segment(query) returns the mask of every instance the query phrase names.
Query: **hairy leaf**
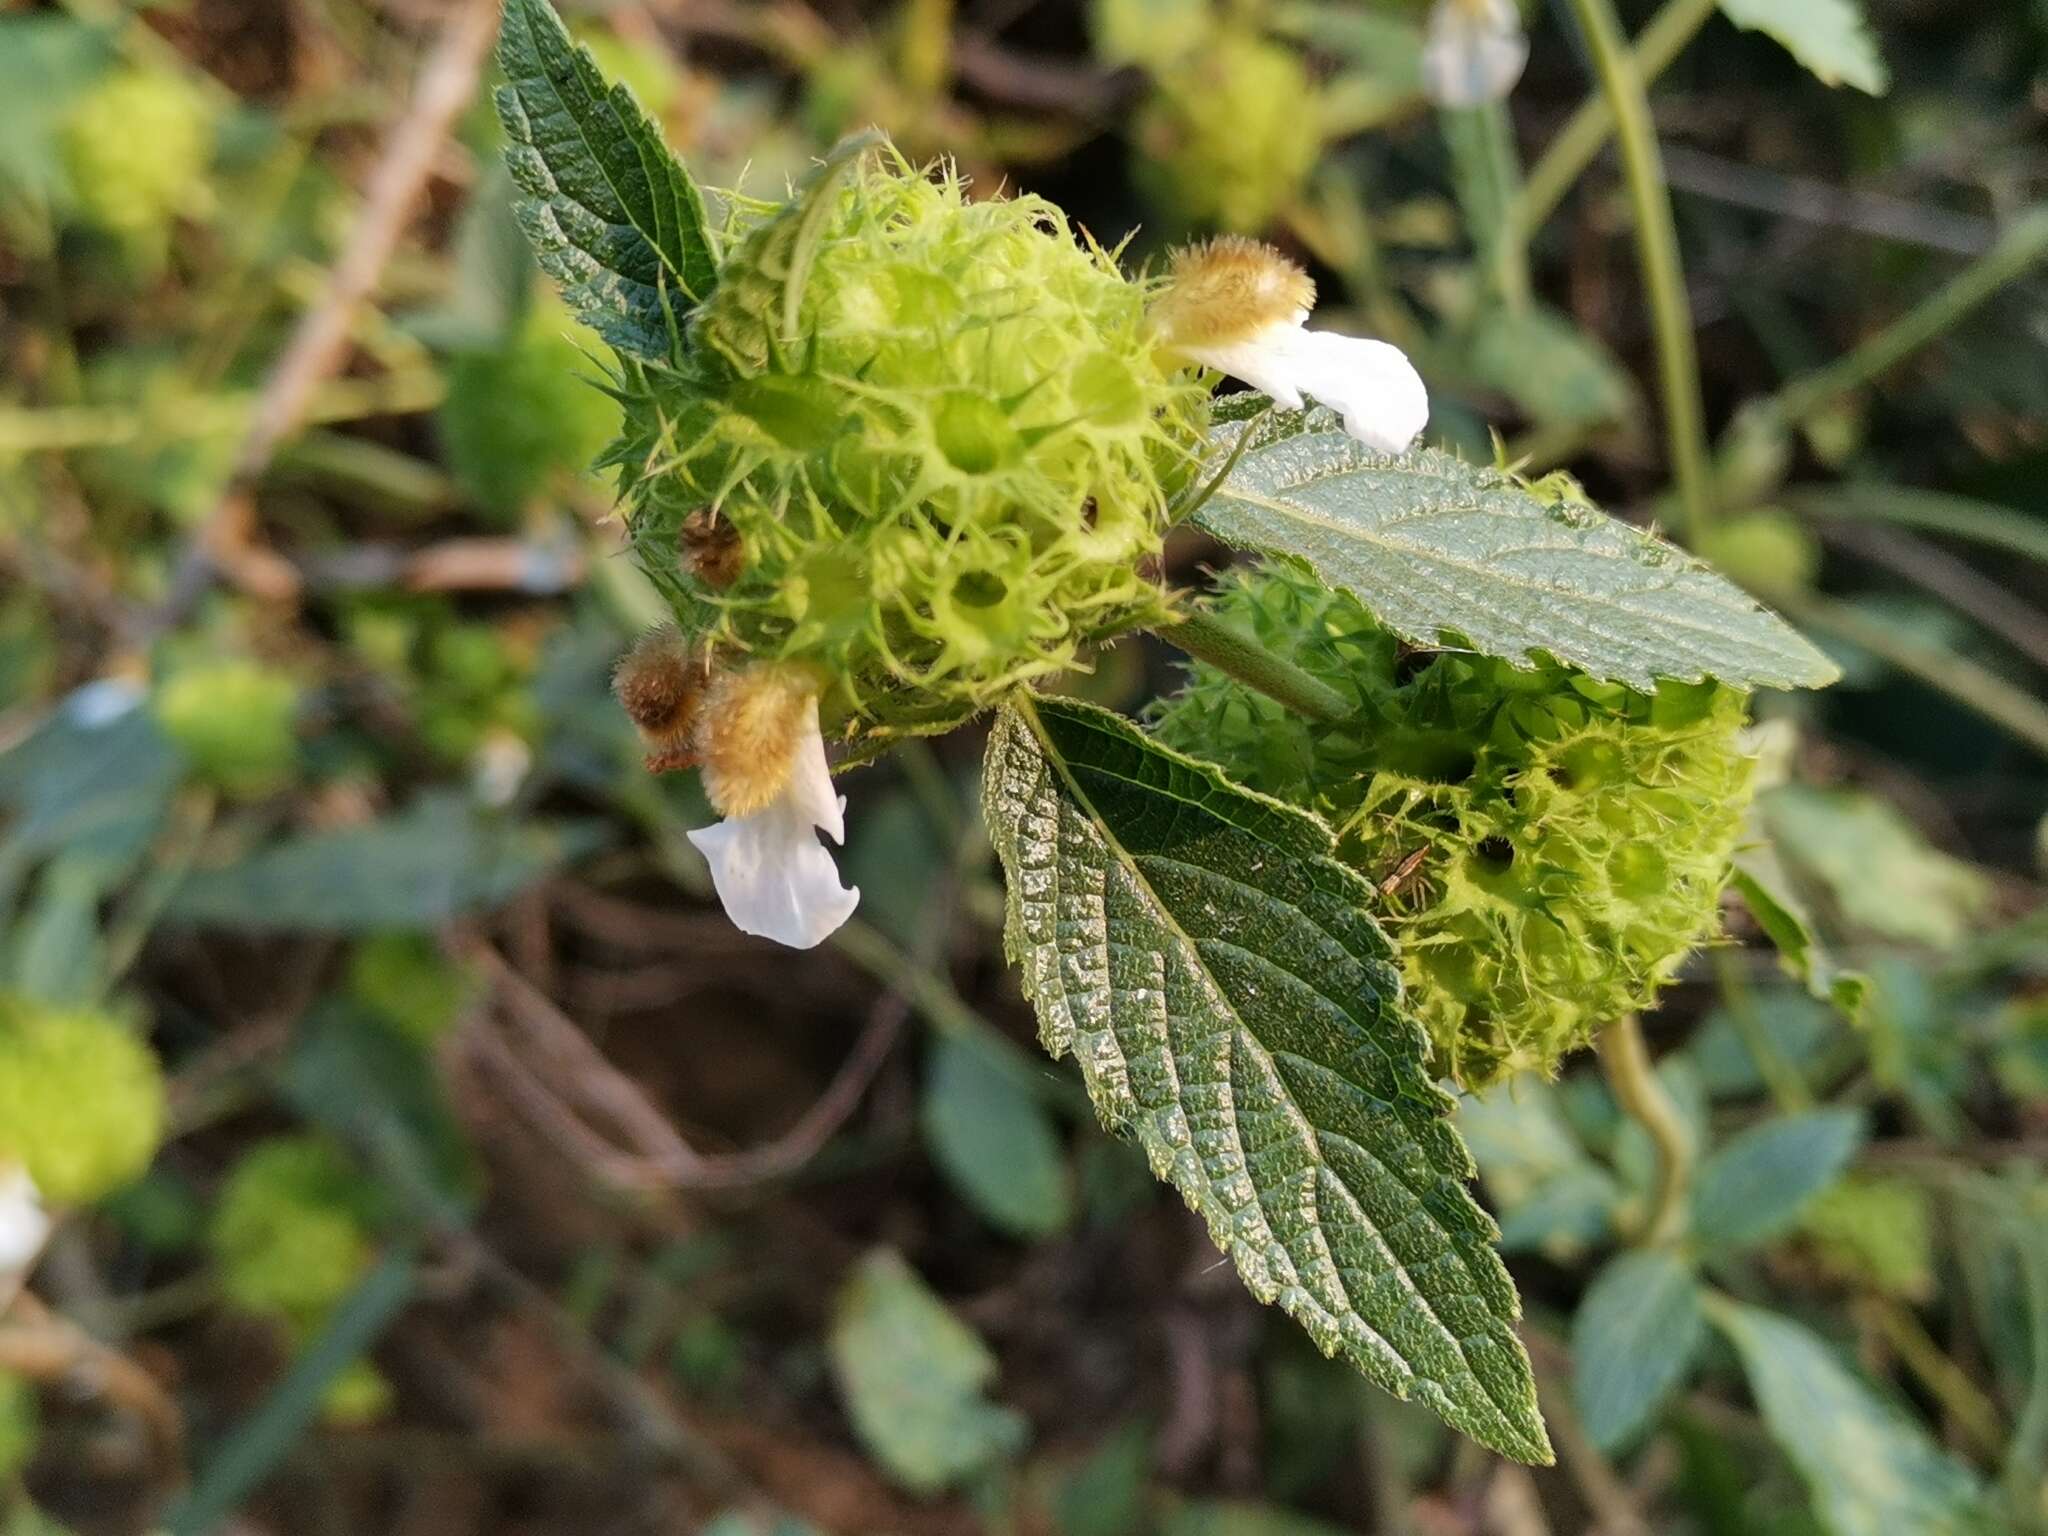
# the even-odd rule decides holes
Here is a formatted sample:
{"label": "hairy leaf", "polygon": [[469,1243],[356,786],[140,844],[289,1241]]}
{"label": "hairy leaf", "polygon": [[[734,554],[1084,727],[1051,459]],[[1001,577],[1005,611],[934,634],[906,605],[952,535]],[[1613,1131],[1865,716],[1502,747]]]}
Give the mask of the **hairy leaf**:
{"label": "hairy leaf", "polygon": [[1680,1384],[1696,1358],[1706,1335],[1698,1280],[1691,1264],[1670,1250],[1631,1250],[1612,1261],[1593,1282],[1574,1317],[1572,1330],[1573,1390],[1587,1431],[1602,1449],[1615,1450],[1627,1444],[1647,1425],[1653,1413]]}
{"label": "hairy leaf", "polygon": [[2007,1527],[1989,1512],[1981,1484],[1974,1473],[1941,1450],[1912,1420],[1877,1396],[1844,1367],[1825,1343],[1806,1329],[1773,1313],[1722,1301],[1711,1308],[1711,1315],[1738,1352],[1767,1425],[1809,1486],[1818,1518],[1831,1536],[1988,1536]]}
{"label": "hairy leaf", "polygon": [[1350,594],[1401,637],[1423,644],[1459,643],[1518,662],[1539,651],[1593,674],[1649,690],[1659,677],[1695,681],[1710,676],[1737,688],[1819,686],[1835,679],[1836,667],[1807,640],[1704,563],[1579,501],[1525,486],[1509,476],[1427,448],[1388,458],[1353,441],[1326,410],[1264,413],[1246,422],[1247,405],[1232,404],[1211,436],[1217,466],[1251,434],[1225,482],[1194,516],[1197,523],[1229,545],[1303,562],[1328,584]]}
{"label": "hairy leaf", "polygon": [[1119,717],[1070,700],[1041,699],[1006,710],[990,736],[985,813],[1009,877],[1007,939],[1053,1055],[1074,1054],[1104,1122],[1138,1140],[1154,1166],[1199,1212],[1254,1294],[1295,1316],[1325,1351],[1344,1355],[1396,1396],[1419,1398],[1455,1427],[1505,1454],[1536,1462],[1550,1459],[1526,1357],[1512,1327],[1519,1301],[1492,1245],[1496,1232],[1466,1187],[1472,1163],[1449,1119],[1451,1102],[1426,1071],[1424,1034],[1404,1009],[1391,947],[1368,913],[1372,887],[1332,857],[1333,838],[1314,817],[1232,786],[1214,769],[1166,750]]}
{"label": "hairy leaf", "polygon": [[1889,73],[1859,0],[1719,0],[1721,10],[1737,27],[1764,32],[1785,48],[1801,65],[1829,86],[1846,84],[1873,95],[1881,95],[1889,88]]}
{"label": "hairy leaf", "polygon": [[1693,1224],[1696,1238],[1711,1251],[1757,1243],[1790,1228],[1806,1205],[1840,1177],[1865,1137],[1862,1113],[1848,1109],[1827,1109],[1785,1117],[1746,1130],[1716,1150],[1700,1167],[1693,1192]]}
{"label": "hairy leaf", "polygon": [[516,210],[544,269],[563,285],[565,297],[583,320],[621,352],[660,362],[670,359],[675,325],[709,295],[716,283],[718,256],[703,196],[626,86],[608,85],[588,51],[573,41],[547,0],[506,0],[499,55],[507,82],[496,93],[497,106],[507,132],[506,161],[524,198]]}

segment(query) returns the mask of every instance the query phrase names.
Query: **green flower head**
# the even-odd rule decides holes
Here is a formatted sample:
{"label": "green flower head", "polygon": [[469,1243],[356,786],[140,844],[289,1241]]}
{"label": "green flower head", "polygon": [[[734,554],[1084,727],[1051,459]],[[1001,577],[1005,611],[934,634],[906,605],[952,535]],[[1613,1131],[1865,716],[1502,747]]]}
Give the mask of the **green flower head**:
{"label": "green flower head", "polygon": [[46,1203],[57,1208],[89,1204],[128,1184],[145,1170],[158,1149],[165,1121],[164,1083],[156,1058],[134,1032],[117,1019],[89,1010],[51,1008],[18,996],[0,995],[0,1168],[14,1163],[25,1169]]}
{"label": "green flower head", "polygon": [[1359,604],[1281,566],[1228,578],[1219,597],[1220,612],[1357,703],[1353,718],[1333,726],[1302,718],[1203,665],[1194,668],[1187,688],[1156,713],[1156,731],[1170,744],[1217,761],[1246,785],[1317,809],[1339,833],[1340,853],[1382,889],[1381,917],[1401,947],[1410,1003],[1431,1034],[1442,1070],[1476,1088],[1520,1069],[1547,1071],[1618,1015],[1650,1005],[1686,955],[1717,931],[1718,900],[1751,791],[1752,762],[1737,743],[1745,712],[1743,695],[1715,684],[1665,683],[1650,695],[1546,661],[1528,669],[1469,653],[1412,649],[1375,623]]}
{"label": "green flower head", "polygon": [[1146,291],[1040,198],[971,201],[950,171],[926,176],[889,150],[844,152],[788,206],[761,211],[721,270],[715,295],[690,321],[686,362],[628,372],[626,437],[616,452],[637,556],[675,605],[683,632],[709,649],[806,667],[823,681],[826,719],[845,735],[933,731],[963,720],[1018,683],[1071,666],[1080,647],[1157,615],[1161,597],[1143,567],[1160,549],[1170,495],[1189,475],[1206,417],[1205,390],[1155,346],[1146,318]]}

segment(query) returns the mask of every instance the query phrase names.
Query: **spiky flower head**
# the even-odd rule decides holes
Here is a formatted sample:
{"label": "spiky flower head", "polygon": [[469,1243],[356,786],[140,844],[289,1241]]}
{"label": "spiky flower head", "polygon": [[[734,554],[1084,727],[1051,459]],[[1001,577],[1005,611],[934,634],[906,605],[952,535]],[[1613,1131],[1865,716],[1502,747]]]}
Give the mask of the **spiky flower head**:
{"label": "spiky flower head", "polygon": [[1298,53],[1238,27],[1229,27],[1156,69],[1151,91],[1136,116],[1133,138],[1139,157],[1135,174],[1142,192],[1170,218],[1246,234],[1263,231],[1304,186],[1322,146],[1317,89]]}
{"label": "spiky flower head", "polygon": [[212,157],[216,128],[214,110],[196,85],[172,70],[125,68],[109,75],[71,105],[62,125],[60,145],[71,197],[86,223],[116,237],[147,264],[160,261],[172,222],[202,181]]}
{"label": "spiky flower head", "polygon": [[1156,616],[1160,595],[1141,567],[1160,549],[1170,493],[1190,471],[1206,415],[1205,391],[1151,344],[1143,288],[1040,198],[971,201],[950,171],[923,174],[886,149],[843,153],[785,207],[765,211],[723,265],[714,297],[691,319],[684,358],[674,367],[627,370],[627,433],[616,453],[637,557],[670,598],[687,634],[724,652],[801,666],[826,684],[825,715],[834,734],[900,734],[957,724],[1018,683],[1071,666],[1080,646]]}
{"label": "spiky flower head", "polygon": [[375,1213],[365,1180],[334,1144],[316,1134],[272,1138],[259,1144],[238,1162],[221,1190],[208,1236],[227,1298],[243,1311],[283,1323],[298,1335],[314,1330],[357,1283],[375,1258],[372,1226]]}
{"label": "spiky flower head", "polygon": [[160,1143],[165,1119],[165,1092],[159,1065],[146,1045],[120,1021],[97,1011],[53,1008],[16,995],[0,994],[0,1166],[24,1167],[44,1201],[55,1209],[89,1204],[133,1181],[150,1164]]}
{"label": "spiky flower head", "polygon": [[1377,624],[1358,603],[1282,566],[1228,577],[1217,599],[1221,613],[1355,702],[1353,717],[1334,726],[1305,719],[1203,665],[1154,718],[1162,740],[1215,761],[1246,785],[1319,811],[1339,833],[1339,853],[1382,889],[1380,914],[1401,947],[1410,1003],[1431,1034],[1441,1070],[1474,1088],[1519,1070],[1547,1071],[1619,1014],[1649,1006],[1689,951],[1715,934],[1720,893],[1750,792],[1752,763],[1738,745],[1744,697],[1716,684],[1665,683],[1650,695],[1546,661],[1527,669],[1466,652],[1413,650]]}

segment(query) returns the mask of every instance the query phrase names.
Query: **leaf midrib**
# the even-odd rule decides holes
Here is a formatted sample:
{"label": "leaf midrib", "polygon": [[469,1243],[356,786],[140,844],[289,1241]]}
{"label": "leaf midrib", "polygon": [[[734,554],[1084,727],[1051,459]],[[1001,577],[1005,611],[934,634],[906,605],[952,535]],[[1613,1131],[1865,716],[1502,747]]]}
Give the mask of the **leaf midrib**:
{"label": "leaf midrib", "polygon": [[[1063,755],[1047,734],[1032,698],[1023,694],[1013,705],[1027,720],[1050,766],[1100,830],[1113,856],[1143,890],[1158,913],[1160,923],[1182,943],[1216,995],[1228,1004],[1229,994],[1210,969],[1197,942],[1173,917],[1168,907],[1136,863],[1136,858],[1111,831],[1108,823],[1070,769]],[[1448,1323],[1431,1298],[1419,1288],[1406,1262],[1396,1257],[1396,1271],[1405,1290],[1419,1302],[1445,1337],[1453,1341],[1466,1376],[1475,1381],[1506,1425],[1513,1426],[1518,1422],[1512,1405],[1501,1400],[1487,1374],[1476,1369],[1465,1354],[1466,1337]],[[1366,1319],[1333,1257],[1333,1262],[1349,1313],[1387,1345],[1391,1354],[1402,1362],[1415,1381],[1426,1381],[1448,1393],[1453,1385],[1418,1368]],[[1309,1133],[1304,1139],[1319,1171],[1335,1180],[1355,1204],[1359,1200],[1341,1174],[1332,1167],[1321,1145],[1321,1130],[1308,1122]],[[1168,794],[1157,785],[1144,785],[1103,767],[1097,770],[1112,778],[1154,794]],[[1250,1034],[1234,1005],[1230,1005],[1233,1018],[1237,1020],[1233,1033],[1243,1033],[1264,1053],[1271,1057],[1274,1053]],[[1270,847],[1276,846],[1233,822],[1226,823],[1236,830]],[[1181,796],[1167,796],[1197,811],[1203,808]],[[1384,1161],[1365,1148],[1361,1148],[1384,1166]],[[1233,1095],[1233,1120],[1237,1112]]]}

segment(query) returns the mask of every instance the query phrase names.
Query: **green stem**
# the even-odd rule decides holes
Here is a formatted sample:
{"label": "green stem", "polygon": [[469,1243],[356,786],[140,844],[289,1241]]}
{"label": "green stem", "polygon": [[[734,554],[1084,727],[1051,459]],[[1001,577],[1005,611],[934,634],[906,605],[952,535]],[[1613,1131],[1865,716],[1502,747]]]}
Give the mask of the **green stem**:
{"label": "green stem", "polygon": [[1640,1228],[1638,1241],[1647,1246],[1659,1246],[1675,1240],[1686,1226],[1688,1197],[1695,1154],[1691,1136],[1676,1107],[1657,1076],[1635,1014],[1626,1014],[1606,1027],[1599,1036],[1596,1048],[1605,1074],[1619,1104],[1646,1131],[1657,1153],[1657,1182],[1651,1209]]}
{"label": "green stem", "polygon": [[1942,492],[1874,483],[1853,482],[1829,487],[1791,490],[1780,498],[1787,508],[1804,516],[1845,518],[1886,522],[1971,541],[2048,564],[2048,526],[2038,518],[2013,509]]}
{"label": "green stem", "polygon": [[[1604,96],[1593,96],[1575,112],[1529,172],[1523,185],[1509,206],[1503,237],[1523,247],[1564,200],[1565,195],[1605,146],[1617,123],[1613,108]],[[1716,11],[1719,0],[1670,0],[1641,33],[1632,53],[1634,72],[1646,86],[1660,76]]]}
{"label": "green stem", "polygon": [[1451,153],[1456,188],[1483,270],[1492,274],[1498,297],[1511,310],[1527,309],[1532,289],[1528,268],[1526,243],[1507,238],[1507,213],[1518,193],[1522,171],[1511,122],[1503,102],[1492,102],[1474,109],[1445,109],[1440,115],[1445,141]]}
{"label": "green stem", "polygon": [[1180,622],[1153,632],[1189,654],[1295,711],[1326,722],[1343,721],[1355,712],[1342,694],[1267,648],[1250,635],[1207,612],[1194,611]]}
{"label": "green stem", "polygon": [[2034,1223],[2029,1223],[2016,1234],[2027,1291],[2032,1345],[2031,1380],[2007,1454],[2002,1478],[2014,1513],[2032,1531],[2048,1530],[2048,1243]]}
{"label": "green stem", "polygon": [[1712,514],[1712,490],[1691,311],[1678,250],[1677,235],[1644,82],[1627,47],[1611,0],[1570,0],[1593,55],[1595,70],[1614,115],[1618,147],[1635,219],[1639,261],[1650,301],[1651,319],[1658,354],[1670,456],[1687,540],[1696,542]]}
{"label": "green stem", "polygon": [[1943,646],[1914,639],[1893,626],[1874,619],[1848,604],[1819,598],[1787,597],[1780,593],[1777,601],[1799,622],[1847,641],[1975,712],[2048,757],[2048,706],[2024,689]]}
{"label": "green stem", "polygon": [[1787,382],[1765,405],[1783,421],[1796,424],[1872,381],[1949,330],[1969,313],[2048,256],[2048,205],[2033,209],[2012,222],[1993,247],[1929,297],[1837,361]]}

